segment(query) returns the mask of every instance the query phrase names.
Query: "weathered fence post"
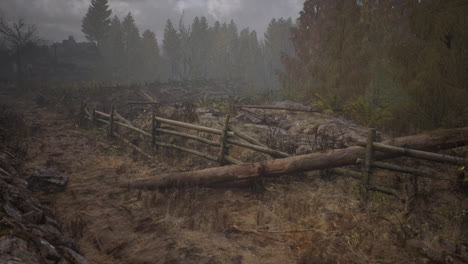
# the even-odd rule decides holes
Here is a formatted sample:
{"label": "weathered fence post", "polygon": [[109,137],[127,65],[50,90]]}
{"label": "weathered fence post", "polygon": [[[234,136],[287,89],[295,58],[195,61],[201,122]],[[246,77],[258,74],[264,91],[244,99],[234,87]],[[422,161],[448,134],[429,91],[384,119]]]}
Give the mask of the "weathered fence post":
{"label": "weathered fence post", "polygon": [[374,148],[373,144],[375,140],[376,136],[376,129],[374,128],[369,128],[368,130],[368,134],[366,150],[366,156],[364,161],[363,174],[362,180],[363,190],[363,201],[367,203],[368,197],[368,192],[371,186],[372,167],[372,163],[374,159]]}
{"label": "weathered fence post", "polygon": [[151,139],[152,139],[151,143],[153,154],[154,157],[155,153],[159,151],[159,147],[156,143],[157,138],[159,135],[158,131],[156,130],[158,129],[160,124],[159,123],[156,119],[156,115],[154,111],[153,110],[152,117],[152,128]]}
{"label": "weathered fence post", "polygon": [[80,111],[78,125],[81,127],[83,121],[85,117],[85,104],[83,100],[81,100],[80,107]]}
{"label": "weathered fence post", "polygon": [[96,110],[97,109],[93,108],[92,117],[92,121],[95,126],[97,122],[96,119]]}
{"label": "weathered fence post", "polygon": [[116,106],[112,105],[111,109],[109,125],[108,136],[109,138],[113,136],[114,130],[114,119],[115,111],[115,107]]}
{"label": "weathered fence post", "polygon": [[225,120],[223,128],[221,137],[220,138],[220,142],[221,146],[218,161],[221,166],[225,165],[226,161],[225,159],[225,155],[227,150],[227,146],[226,141],[227,143],[229,126],[230,115],[227,115]]}

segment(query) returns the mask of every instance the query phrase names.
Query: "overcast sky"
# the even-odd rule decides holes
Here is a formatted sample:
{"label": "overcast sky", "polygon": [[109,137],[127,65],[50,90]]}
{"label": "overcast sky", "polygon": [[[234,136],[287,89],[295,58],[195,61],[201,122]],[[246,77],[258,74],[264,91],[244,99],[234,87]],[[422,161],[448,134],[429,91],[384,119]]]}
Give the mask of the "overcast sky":
{"label": "overcast sky", "polygon": [[[190,23],[195,16],[206,16],[211,23],[216,20],[227,21],[234,19],[240,28],[249,27],[257,31],[261,38],[271,18],[288,17],[297,18],[303,4],[304,0],[109,0],[112,11],[121,18],[129,12],[133,14],[137,24],[141,31],[148,29],[155,31],[159,40],[161,40],[165,21],[170,17],[177,25],[183,10],[185,10],[185,23]],[[0,14],[10,19],[25,18],[27,23],[37,24],[40,35],[44,39],[58,41],[73,35],[78,40],[83,40],[84,36],[81,32],[81,21],[85,14],[91,0],[0,0]]]}

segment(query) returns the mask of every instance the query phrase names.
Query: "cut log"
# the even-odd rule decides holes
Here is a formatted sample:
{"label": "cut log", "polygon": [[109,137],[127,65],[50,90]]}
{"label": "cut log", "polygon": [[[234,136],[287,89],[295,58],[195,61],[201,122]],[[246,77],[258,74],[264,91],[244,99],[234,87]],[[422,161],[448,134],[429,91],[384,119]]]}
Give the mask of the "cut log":
{"label": "cut log", "polygon": [[[196,171],[176,173],[170,173],[153,177],[134,180],[122,185],[122,187],[129,187],[149,189],[188,185],[203,185],[223,182],[244,180],[262,177],[277,177],[282,175],[306,171],[318,170],[355,165],[357,158],[363,158],[366,151],[364,148],[356,146],[343,149],[335,150],[324,153],[315,153],[259,163],[236,165],[212,168]],[[403,147],[421,150],[439,150],[455,148],[468,145],[468,127],[464,128],[441,130],[425,134],[403,137],[394,139],[391,143],[395,146]],[[398,154],[391,153],[375,152],[375,160],[388,159],[398,157]],[[383,142],[389,145],[390,142]]]}

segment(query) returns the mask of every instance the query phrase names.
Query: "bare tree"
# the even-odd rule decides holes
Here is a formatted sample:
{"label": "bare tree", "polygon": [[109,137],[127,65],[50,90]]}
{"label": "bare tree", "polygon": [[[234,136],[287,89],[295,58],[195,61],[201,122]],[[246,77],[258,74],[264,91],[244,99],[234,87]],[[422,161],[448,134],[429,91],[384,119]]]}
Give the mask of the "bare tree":
{"label": "bare tree", "polygon": [[8,44],[10,48],[14,51],[16,55],[17,77],[17,88],[19,89],[23,88],[22,86],[23,76],[22,53],[23,49],[30,43],[37,43],[39,40],[36,35],[36,27],[33,25],[27,25],[22,18],[16,22],[8,23],[5,19],[0,17],[0,36],[2,36]]}

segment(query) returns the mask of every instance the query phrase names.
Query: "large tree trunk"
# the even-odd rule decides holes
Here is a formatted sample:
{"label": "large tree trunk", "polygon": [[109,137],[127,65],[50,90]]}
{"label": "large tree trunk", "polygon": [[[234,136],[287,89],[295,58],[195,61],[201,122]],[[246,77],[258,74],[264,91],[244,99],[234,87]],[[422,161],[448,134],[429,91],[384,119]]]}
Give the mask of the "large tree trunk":
{"label": "large tree trunk", "polygon": [[[128,187],[144,189],[164,188],[168,187],[188,185],[208,185],[231,181],[239,181],[252,179],[262,177],[275,177],[287,174],[306,171],[319,170],[352,165],[356,164],[357,158],[363,158],[365,154],[365,149],[361,147],[348,147],[350,148],[336,150],[323,153],[315,153],[287,158],[274,160],[263,163],[259,163],[236,165],[212,168],[195,171],[176,173],[170,173],[149,178],[137,179],[121,185],[121,187]],[[440,130],[424,134],[398,138],[383,143],[395,146],[421,150],[428,150],[435,151],[454,148],[468,145],[468,127],[457,129]],[[398,157],[398,154],[391,153],[375,152],[375,160],[387,159]]]}

